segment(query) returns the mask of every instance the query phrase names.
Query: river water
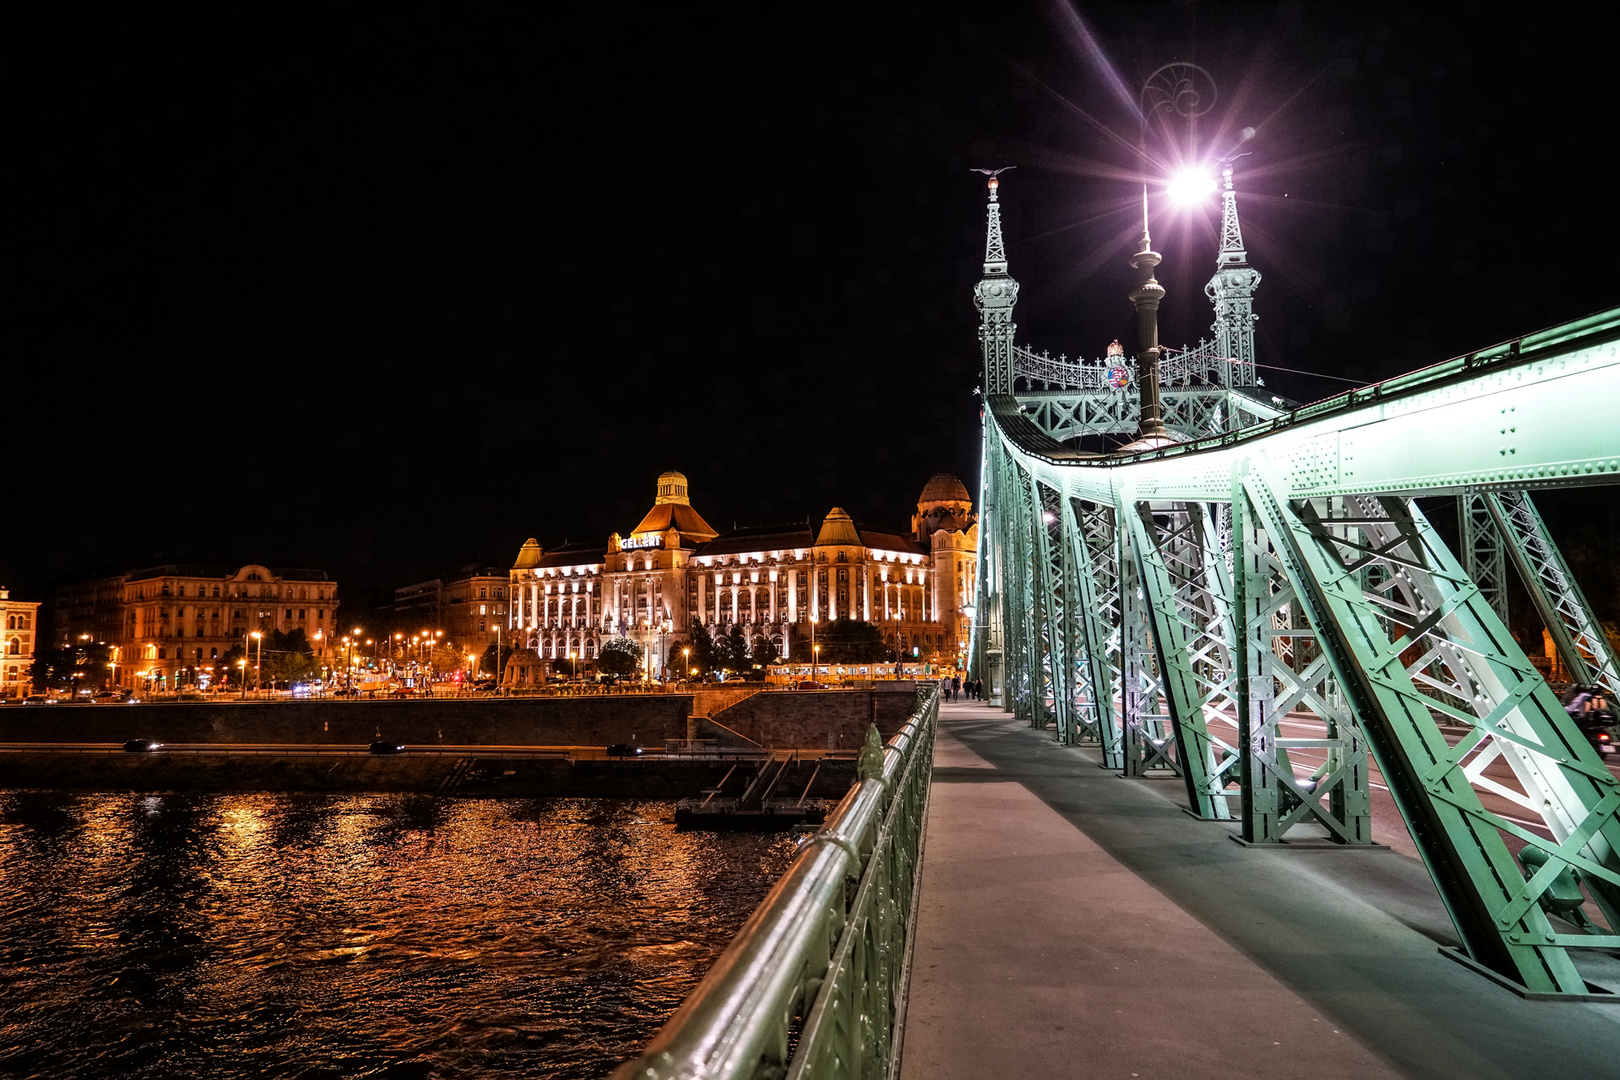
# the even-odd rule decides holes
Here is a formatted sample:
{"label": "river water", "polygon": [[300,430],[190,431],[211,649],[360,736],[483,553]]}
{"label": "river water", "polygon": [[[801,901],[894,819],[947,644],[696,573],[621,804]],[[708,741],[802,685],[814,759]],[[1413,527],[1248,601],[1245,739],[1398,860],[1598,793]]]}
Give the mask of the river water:
{"label": "river water", "polygon": [[677,833],[668,802],[624,800],[437,800],[420,796],[166,795],[0,791],[0,1076],[89,1077],[597,1077],[641,1047],[692,988],[791,860],[794,841],[781,835]]}

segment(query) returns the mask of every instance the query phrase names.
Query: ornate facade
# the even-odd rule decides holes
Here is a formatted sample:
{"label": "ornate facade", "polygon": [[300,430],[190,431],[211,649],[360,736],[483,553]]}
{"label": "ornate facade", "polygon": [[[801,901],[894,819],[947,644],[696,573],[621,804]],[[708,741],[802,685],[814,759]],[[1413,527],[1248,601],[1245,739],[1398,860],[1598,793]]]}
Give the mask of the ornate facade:
{"label": "ornate facade", "polygon": [[0,699],[13,699],[25,697],[31,692],[30,671],[38,638],[38,603],[11,599],[8,588],[0,588],[0,626],[4,626],[0,639]]}
{"label": "ornate facade", "polygon": [[509,625],[516,640],[547,662],[572,659],[593,663],[603,639],[621,635],[643,642],[649,672],[680,670],[679,652],[693,618],[718,634],[737,626],[756,647],[769,641],[779,655],[793,660],[797,640],[809,640],[814,625],[846,616],[875,624],[895,652],[909,656],[937,653],[950,660],[966,655],[979,525],[968,493],[958,478],[943,473],[930,479],[922,494],[909,533],[868,528],[835,507],[813,531],[809,523],[716,532],[691,505],[686,476],[671,471],[659,477],[654,505],[629,535],[612,534],[606,547],[583,544],[544,550],[534,538],[524,544],[512,569]]}
{"label": "ornate facade", "polygon": [[57,591],[55,631],[60,646],[84,636],[113,647],[116,685],[164,690],[209,683],[222,656],[236,645],[252,644],[249,633],[303,629],[319,660],[331,655],[336,632],[337,586],[322,570],[273,569],[256,563],[238,567],[167,564],[136,568],[122,573],[73,583]]}

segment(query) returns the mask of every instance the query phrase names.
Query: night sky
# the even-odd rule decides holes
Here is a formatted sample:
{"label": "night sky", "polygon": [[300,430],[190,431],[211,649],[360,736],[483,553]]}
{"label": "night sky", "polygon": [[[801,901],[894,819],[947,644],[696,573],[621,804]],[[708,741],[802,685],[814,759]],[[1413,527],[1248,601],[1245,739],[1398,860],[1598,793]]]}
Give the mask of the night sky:
{"label": "night sky", "polygon": [[[636,524],[664,468],[688,474],[696,507],[718,528],[817,518],[838,504],[869,523],[904,527],[926,477],[947,468],[977,487],[979,359],[971,292],[983,255],[984,183],[969,167],[1017,165],[1001,187],[1021,342],[1093,358],[1131,329],[1128,258],[1140,191],[1133,102],[1146,74],[1170,60],[1197,60],[1221,90],[1199,133],[1218,152],[1255,126],[1237,181],[1250,259],[1265,276],[1258,294],[1261,363],[1367,382],[1616,304],[1612,59],[1589,6],[1552,4],[1085,4],[1009,2],[882,4],[533,5],[525,21],[403,7],[214,8],[199,17],[55,8],[54,24],[13,25],[8,219],[11,313],[1,369],[6,480],[0,502],[0,582],[36,600],[60,577],[146,556],[323,567],[346,586],[395,586],[474,560],[508,566],[523,539],[597,541]],[[1218,206],[1193,219],[1162,216],[1154,203],[1167,343],[1195,343],[1212,318],[1201,288],[1213,269]],[[1331,379],[1264,370],[1269,386],[1304,401],[1344,388]]]}

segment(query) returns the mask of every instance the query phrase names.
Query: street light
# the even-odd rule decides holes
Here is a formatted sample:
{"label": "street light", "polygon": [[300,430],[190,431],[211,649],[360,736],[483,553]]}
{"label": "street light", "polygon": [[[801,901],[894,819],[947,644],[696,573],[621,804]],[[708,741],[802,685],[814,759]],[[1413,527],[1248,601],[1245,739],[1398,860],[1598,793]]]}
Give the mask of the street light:
{"label": "street light", "polygon": [[254,631],[249,635],[257,641],[257,660],[255,664],[255,695],[262,691],[262,656],[263,634],[259,631]]}

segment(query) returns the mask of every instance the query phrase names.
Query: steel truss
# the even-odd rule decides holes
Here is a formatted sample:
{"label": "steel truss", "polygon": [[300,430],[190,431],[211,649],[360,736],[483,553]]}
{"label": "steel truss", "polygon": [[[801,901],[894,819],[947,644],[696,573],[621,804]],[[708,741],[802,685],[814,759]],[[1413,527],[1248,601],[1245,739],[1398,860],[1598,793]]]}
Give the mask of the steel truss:
{"label": "steel truss", "polygon": [[1620,697],[1620,666],[1605,634],[1546,529],[1527,492],[1510,490],[1478,496],[1505,542],[1505,546],[1551,636],[1563,662],[1577,684],[1602,684],[1611,696]]}
{"label": "steel truss", "polygon": [[[1360,390],[1244,431],[1128,458],[1100,458],[1073,450],[1071,435],[1115,422],[1091,390],[987,398],[981,610],[998,620],[1005,647],[1001,685],[1006,706],[1065,745],[1097,744],[1105,765],[1131,776],[1180,775],[1191,812],[1211,820],[1236,816],[1242,840],[1254,843],[1370,844],[1369,753],[1376,762],[1472,958],[1534,993],[1580,996],[1587,991],[1568,950],[1620,946],[1620,786],[1506,629],[1504,567],[1515,565],[1573,677],[1620,693],[1620,665],[1529,497],[1527,488],[1620,482],[1620,437],[1571,439],[1560,401],[1574,397],[1620,408],[1620,312],[1611,312],[1404,377],[1396,387]],[[1450,551],[1413,500],[1418,495],[1462,495],[1462,551]]]}

